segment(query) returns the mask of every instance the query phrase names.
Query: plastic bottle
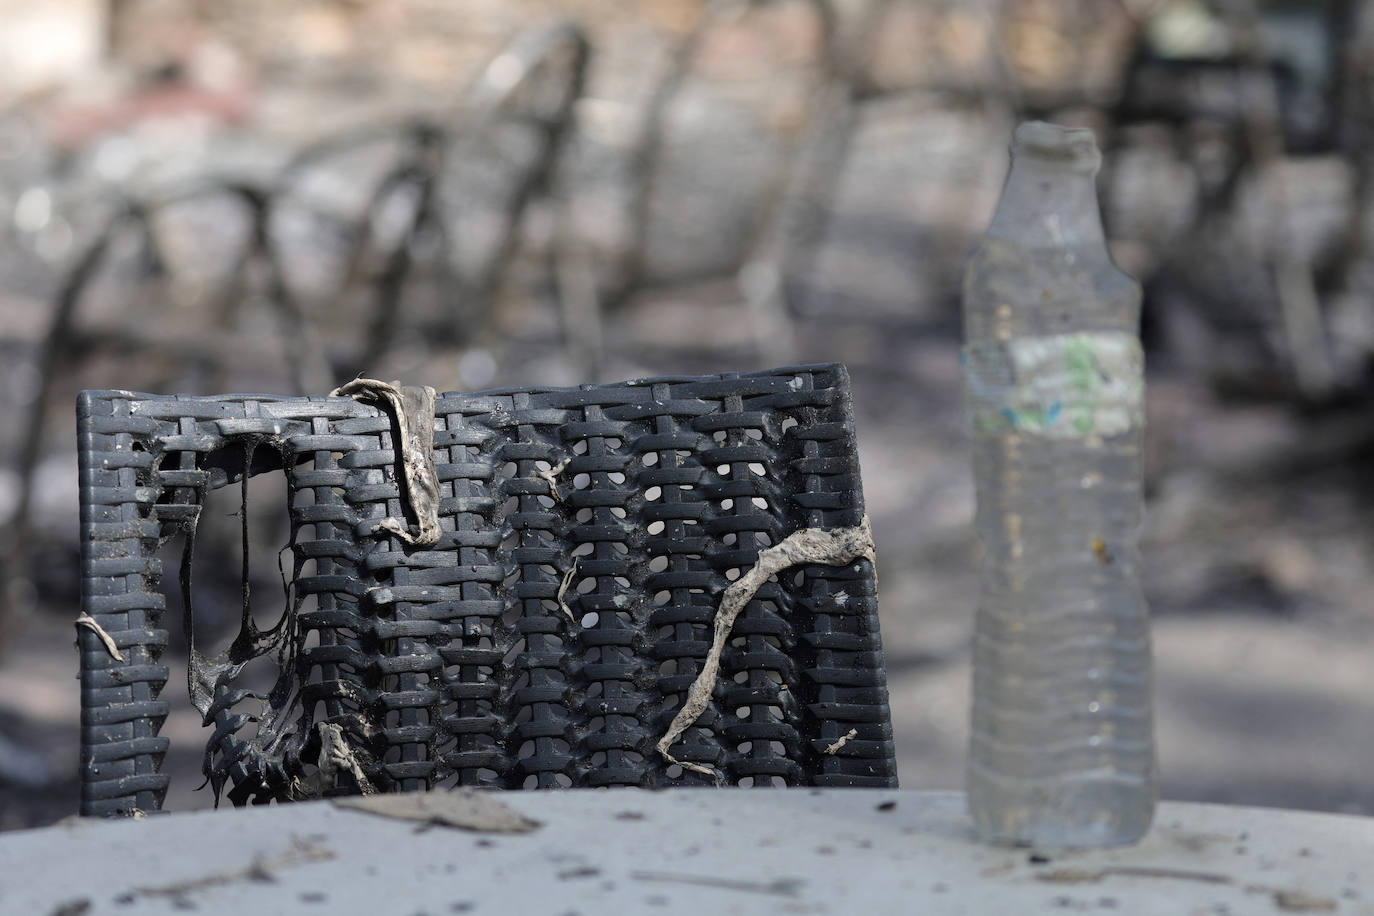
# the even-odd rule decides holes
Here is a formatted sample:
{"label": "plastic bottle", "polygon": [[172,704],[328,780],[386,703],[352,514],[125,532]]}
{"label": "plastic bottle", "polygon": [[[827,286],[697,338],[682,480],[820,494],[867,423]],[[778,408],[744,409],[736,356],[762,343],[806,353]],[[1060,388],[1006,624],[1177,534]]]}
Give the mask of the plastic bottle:
{"label": "plastic bottle", "polygon": [[1148,612],[1139,587],[1136,539],[1142,508],[1143,357],[1138,335],[1141,287],[1112,263],[1106,247],[1093,180],[1102,161],[1091,132],[1031,121],[1016,129],[1011,170],[989,230],[964,279],[965,370],[978,502],[976,527],[986,550],[975,636],[972,734],[968,773],[968,805],[982,840],[1055,849],[1126,845],[1140,838],[1150,825],[1156,793],[1151,702]]}

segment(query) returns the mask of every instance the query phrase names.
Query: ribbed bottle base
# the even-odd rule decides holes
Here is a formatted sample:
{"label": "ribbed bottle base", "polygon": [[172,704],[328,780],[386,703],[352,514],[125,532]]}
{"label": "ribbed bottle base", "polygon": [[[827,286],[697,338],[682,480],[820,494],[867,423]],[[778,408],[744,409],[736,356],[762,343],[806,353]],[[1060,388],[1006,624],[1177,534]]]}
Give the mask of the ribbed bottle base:
{"label": "ribbed bottle base", "polygon": [[1150,826],[1155,800],[1153,781],[1148,775],[1080,774],[1056,780],[1019,780],[997,776],[975,761],[969,766],[968,785],[969,808],[981,841],[1005,845],[1030,846],[1043,849],[1098,848],[1132,844],[1140,839]]}

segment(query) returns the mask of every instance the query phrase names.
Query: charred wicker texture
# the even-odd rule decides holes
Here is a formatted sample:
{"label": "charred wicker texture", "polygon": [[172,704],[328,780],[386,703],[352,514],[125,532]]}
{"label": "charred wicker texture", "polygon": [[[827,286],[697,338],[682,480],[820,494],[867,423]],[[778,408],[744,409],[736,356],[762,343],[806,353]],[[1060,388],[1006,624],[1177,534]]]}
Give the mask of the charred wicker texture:
{"label": "charred wicker texture", "polygon": [[[446,786],[519,787],[710,784],[713,779],[669,765],[655,751],[707,655],[719,598],[769,548],[798,530],[854,527],[864,519],[846,371],[837,365],[701,378],[669,378],[564,389],[514,389],[437,397],[433,451],[440,488],[440,540],[420,550],[375,527],[379,519],[403,516],[392,419],[380,408],[348,398],[160,397],[116,391],[84,392],[79,403],[84,608],[125,656],[115,659],[93,628],[81,627],[84,814],[158,810],[166,789],[162,652],[167,644],[156,551],[172,537],[188,538],[182,574],[188,624],[192,539],[206,491],[278,467],[287,475],[292,568],[279,621],[260,631],[246,591],[241,631],[224,654],[204,653],[192,634],[192,693],[213,733],[206,751],[205,774],[236,803]],[[735,623],[709,707],[674,747],[677,758],[711,767],[731,784],[893,786],[895,774],[872,566],[863,559],[842,566],[802,565],[764,583]],[[242,665],[273,657],[280,673],[270,692],[252,695],[237,682]]]}

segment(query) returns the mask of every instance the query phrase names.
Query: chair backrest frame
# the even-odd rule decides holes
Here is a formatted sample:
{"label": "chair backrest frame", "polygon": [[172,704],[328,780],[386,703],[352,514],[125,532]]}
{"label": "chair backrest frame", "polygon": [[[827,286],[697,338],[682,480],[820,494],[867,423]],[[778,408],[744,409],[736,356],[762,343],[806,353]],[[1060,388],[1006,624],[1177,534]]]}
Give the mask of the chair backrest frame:
{"label": "chair backrest frame", "polygon": [[[711,784],[709,778],[668,764],[653,751],[706,656],[719,595],[770,546],[798,529],[858,526],[864,513],[847,374],[841,365],[819,365],[708,377],[661,378],[606,385],[443,394],[436,399],[434,453],[441,489],[439,545],[413,549],[375,523],[404,515],[392,417],[376,406],[341,397],[159,396],[122,391],[83,391],[78,406],[84,612],[94,625],[81,628],[83,814],[120,814],[160,810],[167,789],[163,652],[168,644],[158,551],[178,534],[192,542],[206,492],[267,467],[285,470],[290,508],[292,572],[285,613],[274,629],[259,633],[250,613],[228,653],[210,657],[191,641],[192,695],[214,732],[206,751],[205,774],[237,803],[456,784],[496,787]],[[771,578],[735,623],[709,709],[674,748],[676,757],[714,768],[724,783],[893,787],[896,779],[872,564],[862,559],[843,566],[803,565]],[[233,684],[237,664],[267,654],[280,660],[280,678],[269,696],[249,696]]]}

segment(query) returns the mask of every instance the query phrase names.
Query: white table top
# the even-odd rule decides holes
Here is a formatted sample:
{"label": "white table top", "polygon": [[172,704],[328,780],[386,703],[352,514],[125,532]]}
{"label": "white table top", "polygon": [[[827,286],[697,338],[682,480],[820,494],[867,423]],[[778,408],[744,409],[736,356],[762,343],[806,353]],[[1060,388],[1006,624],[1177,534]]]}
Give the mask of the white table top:
{"label": "white table top", "polygon": [[1182,803],[1162,803],[1152,832],[1136,847],[1098,852],[1042,853],[974,844],[960,793],[860,790],[701,789],[654,792],[628,789],[502,793],[494,797],[541,824],[527,833],[480,833],[344,809],[327,801],[233,811],[205,811],[129,821],[71,821],[47,828],[0,834],[0,914],[252,913],[393,914],[676,914],[879,913],[998,914],[1086,912],[1144,914],[1374,913],[1374,818]]}

